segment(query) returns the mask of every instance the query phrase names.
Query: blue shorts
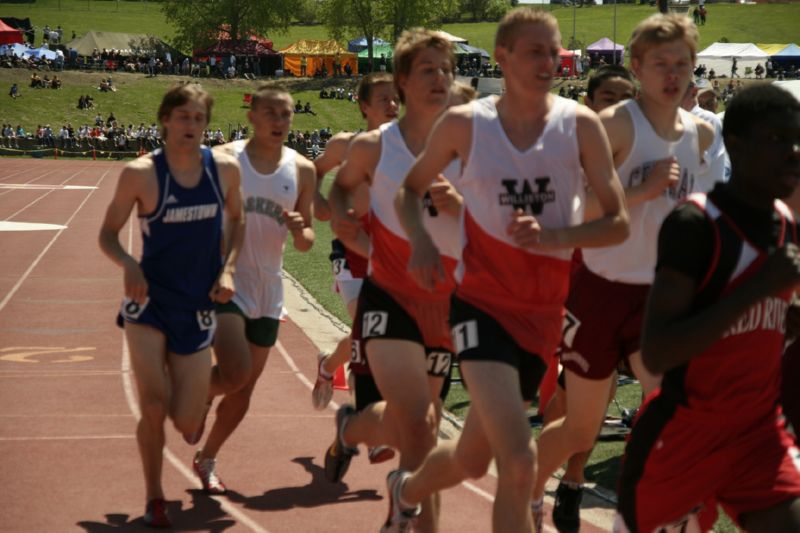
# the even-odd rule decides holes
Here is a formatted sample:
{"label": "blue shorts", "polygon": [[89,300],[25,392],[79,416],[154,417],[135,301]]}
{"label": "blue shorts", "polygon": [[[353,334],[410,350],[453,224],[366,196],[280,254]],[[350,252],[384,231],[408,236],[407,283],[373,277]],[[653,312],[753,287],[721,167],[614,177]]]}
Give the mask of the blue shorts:
{"label": "blue shorts", "polygon": [[169,352],[181,355],[190,355],[209,347],[213,340],[217,322],[214,308],[193,311],[171,308],[149,298],[141,305],[125,297],[122,303],[117,319],[118,326],[123,327],[125,322],[148,325],[153,327],[165,335]]}

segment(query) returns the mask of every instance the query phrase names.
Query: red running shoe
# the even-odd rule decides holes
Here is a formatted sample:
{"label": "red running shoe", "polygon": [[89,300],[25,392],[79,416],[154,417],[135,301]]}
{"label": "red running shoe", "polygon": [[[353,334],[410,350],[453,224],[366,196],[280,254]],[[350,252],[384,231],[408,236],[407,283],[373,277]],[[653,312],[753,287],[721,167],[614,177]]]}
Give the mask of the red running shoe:
{"label": "red running shoe", "polygon": [[143,520],[146,525],[153,528],[168,528],[172,526],[172,524],[167,514],[166,501],[162,498],[154,498],[147,503]]}

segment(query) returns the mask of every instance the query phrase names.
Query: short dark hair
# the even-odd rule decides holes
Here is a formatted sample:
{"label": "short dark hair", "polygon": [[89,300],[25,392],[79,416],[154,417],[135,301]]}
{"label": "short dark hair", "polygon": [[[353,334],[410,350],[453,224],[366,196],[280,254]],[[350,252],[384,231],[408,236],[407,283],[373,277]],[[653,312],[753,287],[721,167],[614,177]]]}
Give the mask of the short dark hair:
{"label": "short dark hair", "polygon": [[[167,91],[163,97],[157,113],[158,122],[162,124],[161,131],[162,137],[166,140],[166,131],[163,127],[163,117],[169,117],[173,109],[186,104],[191,101],[197,101],[206,106],[206,116],[207,124],[210,123],[213,104],[213,97],[198,84],[191,82],[175,84]],[[114,116],[112,111],[110,116]]]}
{"label": "short dark hair", "polygon": [[[393,78],[392,74],[385,72],[373,72],[364,77],[358,84],[357,92],[357,96],[359,103],[363,103],[368,106],[372,92],[373,88],[377,85],[386,83],[389,84],[393,84]],[[365,119],[366,117],[362,111],[362,115]]]}
{"label": "short dark hair", "polygon": [[767,83],[751,85],[739,91],[727,105],[723,123],[723,137],[727,138],[730,134],[742,137],[752,130],[753,124],[766,115],[775,112],[779,112],[784,114],[792,112],[800,112],[800,102],[792,94],[776,85]]}
{"label": "short dark hair", "polygon": [[265,83],[258,86],[255,91],[251,96],[250,109],[255,109],[261,102],[274,98],[288,97],[289,100],[292,101],[291,93],[283,87],[267,83]]}
{"label": "short dark hair", "polygon": [[596,71],[591,77],[588,83],[587,90],[587,95],[591,101],[594,99],[594,94],[598,87],[608,79],[618,77],[628,81],[632,84],[634,84],[633,78],[630,72],[623,65],[605,65]]}

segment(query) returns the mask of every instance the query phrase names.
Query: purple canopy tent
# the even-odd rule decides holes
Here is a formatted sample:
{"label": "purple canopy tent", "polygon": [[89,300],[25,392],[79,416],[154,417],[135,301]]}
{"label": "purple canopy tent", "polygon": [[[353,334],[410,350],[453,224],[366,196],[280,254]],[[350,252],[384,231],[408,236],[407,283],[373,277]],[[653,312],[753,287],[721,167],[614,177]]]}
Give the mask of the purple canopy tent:
{"label": "purple canopy tent", "polygon": [[622,64],[625,50],[625,46],[614,43],[611,39],[603,38],[588,46],[586,49],[590,57],[594,59],[595,55],[603,57],[607,64]]}

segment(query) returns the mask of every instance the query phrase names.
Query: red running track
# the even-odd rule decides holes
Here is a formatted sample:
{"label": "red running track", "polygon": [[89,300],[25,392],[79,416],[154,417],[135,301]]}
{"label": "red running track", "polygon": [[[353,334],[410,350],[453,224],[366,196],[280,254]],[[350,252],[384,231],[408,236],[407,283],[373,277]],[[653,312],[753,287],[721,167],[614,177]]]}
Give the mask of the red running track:
{"label": "red running track", "polygon": [[[122,293],[121,272],[99,252],[96,237],[122,164],[96,161],[44,161],[3,159],[0,174],[0,474],[3,486],[0,502],[0,530],[7,532],[50,531],[110,531],[143,529],[144,489],[135,437],[136,405],[122,332],[113,323]],[[219,455],[218,471],[230,489],[228,497],[205,496],[189,467],[194,450],[185,444],[174,429],[168,428],[163,479],[175,530],[282,532],[377,532],[386,514],[385,476],[393,464],[370,466],[363,455],[355,459],[343,484],[329,484],[323,477],[322,456],[333,435],[333,411],[314,412],[307,383],[315,377],[315,346],[291,320],[281,328],[279,342],[256,389],[249,414]],[[489,531],[494,478],[488,477],[443,492],[442,532]],[[64,226],[38,231],[19,231],[11,222]],[[139,237],[130,224],[122,231],[123,241],[138,249]],[[335,401],[347,401],[345,394],[337,391]],[[586,523],[583,532],[599,531]]]}

